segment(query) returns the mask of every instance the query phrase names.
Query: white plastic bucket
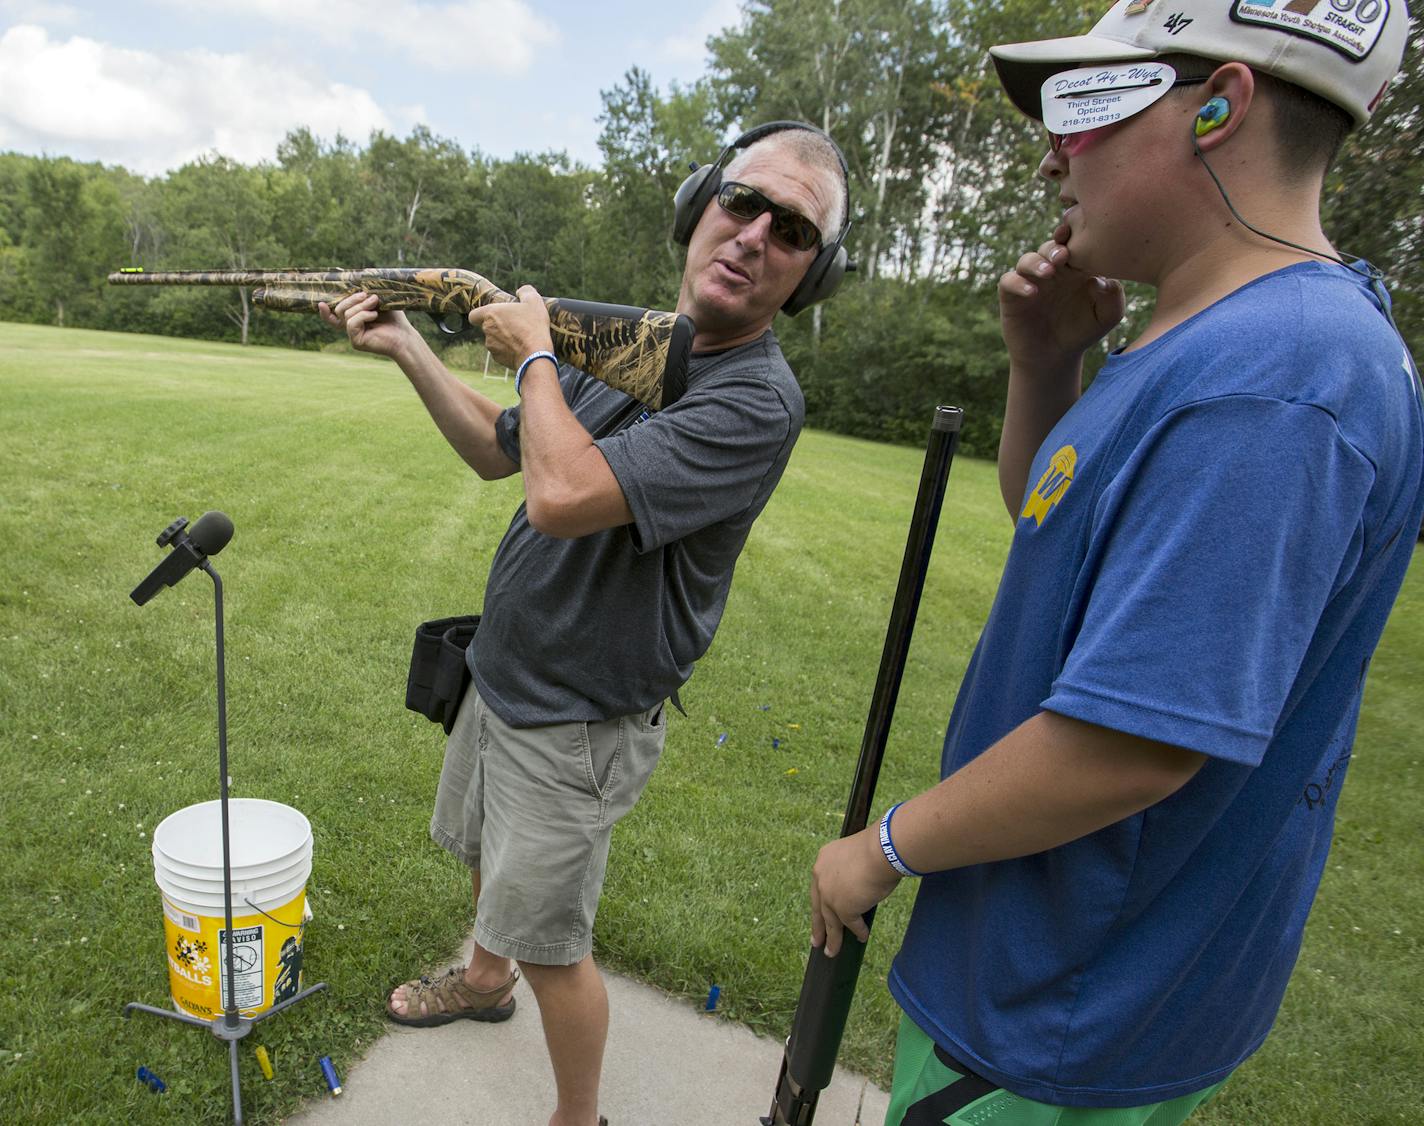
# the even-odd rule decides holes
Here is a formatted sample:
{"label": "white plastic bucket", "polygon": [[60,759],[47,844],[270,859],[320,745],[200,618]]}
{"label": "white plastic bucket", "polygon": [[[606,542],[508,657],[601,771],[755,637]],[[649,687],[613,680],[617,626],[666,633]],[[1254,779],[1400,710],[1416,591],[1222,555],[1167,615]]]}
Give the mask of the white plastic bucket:
{"label": "white plastic bucket", "polygon": [[[280,803],[257,799],[234,798],[228,801],[232,899],[235,1002],[242,1015],[258,1014],[300,991],[304,887],[311,870],[312,836],[309,821],[298,811]],[[205,1020],[222,1013],[227,997],[226,932],[221,803],[212,801],[182,808],[163,820],[154,831],[152,847],[156,882],[162,894],[166,953],[173,1001],[179,1009]]]}

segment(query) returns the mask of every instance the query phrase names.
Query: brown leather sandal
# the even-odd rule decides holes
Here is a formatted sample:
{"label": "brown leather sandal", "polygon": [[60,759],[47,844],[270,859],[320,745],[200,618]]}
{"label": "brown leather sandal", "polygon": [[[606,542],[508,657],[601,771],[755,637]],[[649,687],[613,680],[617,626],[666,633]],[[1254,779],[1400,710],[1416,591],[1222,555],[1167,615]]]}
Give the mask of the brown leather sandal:
{"label": "brown leather sandal", "polygon": [[406,1010],[404,1014],[394,1011],[389,994],[386,1004],[386,1015],[394,1022],[413,1027],[435,1027],[463,1019],[500,1023],[513,1015],[517,1004],[512,996],[504,1006],[498,1003],[511,989],[521,976],[516,968],[503,984],[488,990],[476,990],[464,981],[465,966],[457,966],[435,979],[425,977],[404,983]]}

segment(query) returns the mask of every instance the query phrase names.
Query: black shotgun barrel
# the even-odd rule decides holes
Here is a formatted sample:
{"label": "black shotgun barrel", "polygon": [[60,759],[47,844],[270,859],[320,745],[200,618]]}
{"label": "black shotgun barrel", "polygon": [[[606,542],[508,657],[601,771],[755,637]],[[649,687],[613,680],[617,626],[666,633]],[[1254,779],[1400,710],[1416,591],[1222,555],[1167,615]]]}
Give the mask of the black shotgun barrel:
{"label": "black shotgun barrel", "polygon": [[[866,828],[928,568],[951,465],[962,427],[962,412],[958,407],[938,406],[935,410],[910,528],[856,770],[840,836],[849,836]],[[847,930],[838,956],[829,959],[819,948],[811,949],[769,1116],[760,1119],[762,1126],[811,1126],[820,1092],[830,1083],[866,945]],[[874,908],[864,915],[868,927],[873,924]]]}

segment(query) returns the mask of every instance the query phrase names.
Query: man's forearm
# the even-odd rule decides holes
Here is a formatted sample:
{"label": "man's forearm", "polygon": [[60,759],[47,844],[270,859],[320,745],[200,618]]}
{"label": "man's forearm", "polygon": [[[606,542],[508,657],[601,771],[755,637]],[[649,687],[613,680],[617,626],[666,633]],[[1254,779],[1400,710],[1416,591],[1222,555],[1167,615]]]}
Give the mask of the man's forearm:
{"label": "man's forearm", "polygon": [[1199,753],[1043,712],[1016,728],[984,753],[933,788],[903,804],[892,819],[893,841],[905,863],[915,870],[929,872],[1033,854],[1062,845],[1124,819],[1168,797],[1191,779],[1207,757]]}
{"label": "man's forearm", "polygon": [[565,402],[553,362],[539,360],[529,366],[523,379],[520,433],[521,460],[528,516],[532,526],[544,533],[565,539],[632,522],[632,516],[616,478],[598,446]]}
{"label": "man's forearm", "polygon": [[519,468],[501,449],[495,437],[495,421],[503,409],[498,403],[480,394],[450,372],[417,333],[412,332],[410,342],[392,357],[412,384],[439,430],[459,456],[485,480],[507,477]]}
{"label": "man's forearm", "polygon": [[1001,494],[1012,519],[1018,520],[1034,457],[1046,436],[1081,395],[1082,367],[1080,358],[1058,371],[1026,373],[1011,366],[998,458],[998,470]]}

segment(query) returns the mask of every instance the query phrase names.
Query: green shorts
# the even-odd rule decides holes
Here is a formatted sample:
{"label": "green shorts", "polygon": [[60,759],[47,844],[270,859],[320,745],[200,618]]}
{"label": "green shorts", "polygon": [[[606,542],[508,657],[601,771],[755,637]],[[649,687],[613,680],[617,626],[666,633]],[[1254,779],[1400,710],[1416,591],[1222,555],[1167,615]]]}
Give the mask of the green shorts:
{"label": "green shorts", "polygon": [[1054,1106],[1020,1097],[969,1071],[937,1046],[908,1016],[902,1016],[897,1041],[892,1089],[884,1126],[1177,1126],[1221,1088],[1224,1080],[1204,1090],[1160,1103],[1126,1108],[1087,1108]]}

